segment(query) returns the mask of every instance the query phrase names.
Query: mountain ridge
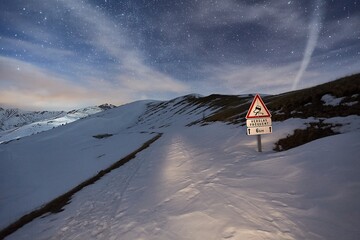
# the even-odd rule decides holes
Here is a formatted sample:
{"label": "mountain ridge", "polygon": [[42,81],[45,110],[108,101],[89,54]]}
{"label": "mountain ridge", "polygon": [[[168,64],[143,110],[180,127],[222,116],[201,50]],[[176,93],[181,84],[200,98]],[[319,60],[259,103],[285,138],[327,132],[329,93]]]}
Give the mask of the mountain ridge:
{"label": "mountain ridge", "polygon": [[[271,112],[273,121],[284,121],[291,118],[298,118],[305,119],[311,117],[323,119],[327,119],[333,117],[344,117],[352,115],[360,115],[360,74],[356,74],[345,77],[326,83],[312,87],[284,93],[273,95],[262,94],[263,100]],[[187,114],[201,114],[201,118],[187,123],[188,126],[199,124],[204,125],[214,122],[224,122],[228,124],[241,125],[245,125],[245,117],[250,103],[255,94],[227,95],[219,94],[213,94],[206,96],[193,93],[167,101],[152,101],[148,100],[148,109],[143,115],[139,117],[137,124],[146,125],[151,129],[167,127],[177,121],[176,118],[180,116],[184,117]],[[31,121],[31,117],[23,117],[26,121],[13,123],[13,125],[6,123],[6,118],[0,122],[0,126],[8,125],[7,129],[11,129],[10,125],[17,128],[25,127],[25,130],[20,129],[10,130],[10,135],[7,131],[0,132],[0,142],[4,142],[21,137],[30,135],[81,119],[89,115],[116,107],[111,104],[103,104],[96,107],[89,107],[66,112],[62,111],[58,112],[45,111],[29,112],[30,116],[34,115],[40,116]],[[9,121],[13,121],[10,116],[17,116],[21,110],[16,109],[6,110],[2,109],[0,113],[5,111]],[[334,130],[328,131],[329,125],[322,125],[326,130],[327,134],[324,135],[336,133]],[[167,115],[168,110],[174,115],[158,119],[159,115]],[[21,132],[27,132],[14,134],[13,131]],[[317,123],[312,123],[312,125],[320,125]]]}
{"label": "mountain ridge", "polygon": [[51,129],[83,118],[88,116],[99,112],[108,110],[117,107],[114,105],[108,103],[97,106],[88,107],[72,110],[67,112],[63,111],[26,111],[19,109],[15,108],[5,109],[0,107],[0,131],[0,142],[6,142],[23,137],[31,135]]}

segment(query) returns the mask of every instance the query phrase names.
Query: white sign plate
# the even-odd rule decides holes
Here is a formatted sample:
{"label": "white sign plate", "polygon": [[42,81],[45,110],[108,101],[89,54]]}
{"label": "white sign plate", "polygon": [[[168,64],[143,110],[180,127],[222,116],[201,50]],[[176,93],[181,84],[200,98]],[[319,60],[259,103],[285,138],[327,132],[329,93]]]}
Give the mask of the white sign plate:
{"label": "white sign plate", "polygon": [[248,128],[259,127],[271,126],[272,124],[271,118],[253,118],[251,119],[247,119],[246,121],[246,125]]}
{"label": "white sign plate", "polygon": [[267,134],[272,133],[272,126],[267,126],[263,127],[257,127],[247,128],[247,135],[254,135]]}

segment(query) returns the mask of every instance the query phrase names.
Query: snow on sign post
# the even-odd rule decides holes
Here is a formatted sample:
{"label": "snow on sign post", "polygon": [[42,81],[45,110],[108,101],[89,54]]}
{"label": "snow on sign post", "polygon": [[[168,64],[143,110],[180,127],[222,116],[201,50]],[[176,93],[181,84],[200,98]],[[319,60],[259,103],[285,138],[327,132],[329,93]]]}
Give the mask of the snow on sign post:
{"label": "snow on sign post", "polygon": [[264,103],[259,94],[257,94],[254,98],[250,107],[247,113],[246,118],[247,131],[247,135],[257,135],[258,152],[262,152],[261,141],[261,134],[267,134],[272,133],[272,126],[271,115]]}

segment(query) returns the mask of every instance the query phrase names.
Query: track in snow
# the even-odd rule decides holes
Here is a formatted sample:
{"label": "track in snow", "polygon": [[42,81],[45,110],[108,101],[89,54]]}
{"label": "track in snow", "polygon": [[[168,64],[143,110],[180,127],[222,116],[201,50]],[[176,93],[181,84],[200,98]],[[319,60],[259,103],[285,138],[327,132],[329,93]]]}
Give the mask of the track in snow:
{"label": "track in snow", "polygon": [[[40,217],[45,218],[46,214],[57,213],[63,211],[64,207],[71,202],[72,196],[86,187],[93,184],[107,174],[116,169],[120,167],[131,160],[131,159],[135,158],[137,154],[150,146],[154,142],[159,139],[163,135],[160,133],[148,141],[144,143],[141,147],[118,161],[113,164],[109,167],[105,169],[100,171],[97,175],[80,184],[69,191],[60,196],[41,207],[27,214],[21,218],[4,229],[0,231],[0,239],[4,238],[22,227],[32,221],[36,218]],[[125,183],[125,188],[127,186]]]}

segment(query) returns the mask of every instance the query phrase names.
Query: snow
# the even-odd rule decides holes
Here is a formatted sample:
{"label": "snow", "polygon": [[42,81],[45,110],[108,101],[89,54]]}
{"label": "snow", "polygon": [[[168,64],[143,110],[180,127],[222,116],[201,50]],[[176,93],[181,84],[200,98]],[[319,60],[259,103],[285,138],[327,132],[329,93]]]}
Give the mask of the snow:
{"label": "snow", "polygon": [[[58,128],[0,146],[0,228],[12,222],[26,212],[30,211],[93,175],[100,170],[136,149],[155,135],[147,132],[162,132],[163,136],[130,161],[74,195],[71,201],[61,213],[48,214],[31,222],[6,238],[9,239],[195,239],[357,239],[359,235],[360,211],[358,200],[360,196],[360,162],[358,158],[360,146],[360,116],[353,116],[322,119],[327,123],[340,123],[344,125],[338,129],[342,134],[320,139],[285,152],[274,152],[272,148],[277,140],[286,136],[298,128],[305,128],[309,122],[320,121],[316,118],[300,119],[292,118],[282,122],[273,122],[273,134],[262,135],[263,153],[256,152],[256,137],[246,135],[246,127],[215,123],[205,126],[194,125],[186,127],[189,123],[201,119],[204,113],[209,114],[214,110],[185,104],[186,97],[167,102],[137,102],[103,112]],[[110,138],[96,139],[91,136],[106,133],[113,134]]]}
{"label": "snow", "polygon": [[[100,113],[91,118],[83,119],[68,125],[45,132],[7,144],[0,144],[0,191],[2,195],[0,199],[0,229],[19,218],[23,215],[62,194],[82,182],[93,176],[99,171],[107,167],[138,148],[145,142],[154,136],[153,134],[137,133],[125,131],[127,127],[136,121],[138,116],[145,110],[146,102],[138,102]],[[92,136],[105,133],[114,134],[113,136],[105,139],[97,139]]]}
{"label": "snow", "polygon": [[355,131],[360,130],[360,116],[354,115],[349,115],[351,116],[343,117],[339,117],[329,118],[324,120],[324,123],[327,123],[335,125],[337,124],[340,126],[332,128],[337,132],[342,133],[352,132]]}
{"label": "snow", "polygon": [[321,101],[325,102],[324,103],[324,105],[329,106],[338,106],[344,98],[343,97],[341,98],[337,98],[329,94],[327,94],[322,96]]}
{"label": "snow", "polygon": [[[66,112],[54,111],[41,111],[43,112],[35,111],[37,112],[30,111],[26,111],[18,109],[4,109],[0,107],[0,130],[4,131],[13,129],[31,123],[38,121],[43,121],[41,120],[47,119],[64,116]],[[0,131],[0,136],[2,135]]]}
{"label": "snow", "polygon": [[[37,239],[208,239],[356,239],[360,233],[358,226],[360,215],[358,200],[360,196],[360,182],[358,154],[360,131],[325,138],[286,152],[276,153],[270,151],[270,144],[266,144],[264,153],[257,153],[254,148],[254,138],[245,136],[242,128],[233,128],[220,124],[215,124],[210,126],[185,128],[180,131],[169,131],[149,149],[141,153],[138,157],[77,194],[63,212],[37,219],[11,235],[8,239],[26,239],[30,236]],[[265,140],[272,135],[264,135]]]}
{"label": "snow", "polygon": [[[11,118],[7,119],[4,123],[5,124],[13,126],[21,124],[24,124],[24,126],[14,128],[6,131],[0,132],[0,144],[6,142],[35,134],[52,129],[56,127],[61,126],[67,124],[96,113],[103,111],[103,109],[99,107],[90,107],[71,111],[66,114],[64,114],[61,112],[54,117],[54,115],[48,115],[54,112],[46,112],[41,115],[42,120],[38,121],[39,116],[37,116],[36,112],[30,112],[26,113],[30,116],[23,117],[22,119],[15,118]],[[107,104],[103,106],[108,106]]]}

